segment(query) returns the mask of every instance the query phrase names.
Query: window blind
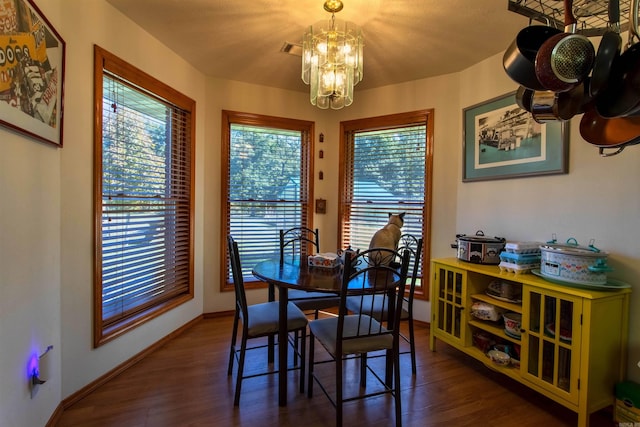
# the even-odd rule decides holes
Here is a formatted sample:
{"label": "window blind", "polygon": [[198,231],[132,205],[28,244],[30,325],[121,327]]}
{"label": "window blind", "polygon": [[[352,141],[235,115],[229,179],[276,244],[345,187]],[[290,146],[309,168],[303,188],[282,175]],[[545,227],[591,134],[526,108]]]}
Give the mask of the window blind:
{"label": "window blind", "polygon": [[102,167],[101,194],[100,264],[101,276],[101,302],[103,326],[107,327],[181,294],[188,293],[192,277],[190,261],[191,249],[191,113],[104,69],[103,79],[101,163]]}
{"label": "window blind", "polygon": [[[302,130],[294,130],[238,123],[230,123],[228,189],[227,199],[228,209],[227,232],[233,235],[239,246],[244,279],[248,281],[256,280],[251,273],[253,265],[262,260],[279,256],[279,230],[299,226],[308,226],[309,186],[309,164],[308,159],[309,132]],[[229,284],[232,280],[227,264],[226,279]]]}
{"label": "window blind", "polygon": [[426,178],[427,139],[425,123],[379,129],[380,128],[347,131],[344,147],[345,169],[344,187],[342,191],[342,242],[345,247],[349,245],[355,249],[368,249],[371,238],[376,231],[386,224],[389,213],[406,212],[402,232],[412,234],[419,238],[425,235]]}

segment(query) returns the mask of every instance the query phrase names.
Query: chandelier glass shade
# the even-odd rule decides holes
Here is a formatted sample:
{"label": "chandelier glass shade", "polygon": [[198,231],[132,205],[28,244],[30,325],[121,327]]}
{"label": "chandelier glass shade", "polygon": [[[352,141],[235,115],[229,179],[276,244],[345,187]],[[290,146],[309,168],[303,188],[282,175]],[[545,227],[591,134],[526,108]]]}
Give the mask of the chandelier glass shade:
{"label": "chandelier glass shade", "polygon": [[322,109],[340,109],[351,104],[353,100],[354,86],[363,79],[363,42],[362,31],[352,23],[339,20],[335,18],[335,12],[342,10],[342,2],[329,0],[324,5],[325,10],[333,14],[328,22],[321,22],[310,26],[303,36],[302,49],[302,79],[304,83],[310,85],[310,100],[312,104]]}

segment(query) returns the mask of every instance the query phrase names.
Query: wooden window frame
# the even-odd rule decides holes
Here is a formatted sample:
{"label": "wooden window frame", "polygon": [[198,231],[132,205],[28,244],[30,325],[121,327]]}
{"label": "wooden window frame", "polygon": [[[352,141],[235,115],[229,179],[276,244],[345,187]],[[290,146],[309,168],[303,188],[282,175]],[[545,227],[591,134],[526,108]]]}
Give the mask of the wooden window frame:
{"label": "wooden window frame", "polygon": [[[228,252],[226,238],[230,228],[229,178],[231,125],[238,124],[269,128],[300,131],[303,136],[301,151],[302,161],[301,179],[306,179],[307,194],[303,203],[303,218],[304,224],[299,224],[313,229],[314,159],[314,147],[315,123],[310,121],[233,111],[223,110],[221,121],[222,142],[221,165],[221,207],[220,270],[220,291],[225,292],[234,291],[234,286],[230,274]],[[244,284],[246,289],[261,288],[266,286],[262,281],[245,278]]]}
{"label": "wooden window frame", "polygon": [[[180,305],[194,298],[193,267],[194,236],[193,229],[195,190],[195,101],[96,45],[94,49],[94,233],[95,237],[94,264],[94,348],[102,345]],[[103,150],[103,80],[106,71],[111,76],[122,79],[123,83],[128,84],[170,105],[178,115],[183,116],[184,131],[178,139],[176,131],[171,134],[171,146],[180,151],[182,163],[174,167],[181,169],[183,177],[180,183],[184,184],[181,188],[183,199],[188,199],[187,214],[180,217],[188,219],[181,224],[187,231],[179,231],[177,235],[187,239],[180,246],[181,253],[187,253],[178,264],[182,272],[182,278],[168,282],[171,288],[176,287],[181,290],[167,292],[155,297],[148,303],[142,304],[118,320],[105,322],[103,318],[103,272],[102,268],[103,244],[102,224],[103,212],[103,166],[102,162]],[[175,248],[171,247],[165,254],[175,254]],[[174,242],[179,239],[175,238],[169,239]],[[189,193],[184,198],[184,191]]]}
{"label": "wooden window frame", "polygon": [[349,144],[350,137],[354,132],[390,129],[420,124],[426,125],[425,158],[425,203],[423,213],[423,237],[422,264],[422,277],[421,286],[416,288],[415,298],[429,300],[429,286],[430,254],[433,181],[434,111],[433,109],[427,109],[410,112],[340,122],[339,196],[338,207],[338,237],[339,247],[346,247],[347,243],[344,241],[345,225],[348,220],[345,206],[347,199],[351,193],[351,189],[345,187],[349,184],[346,175],[351,166],[347,164],[347,150],[351,148]]}

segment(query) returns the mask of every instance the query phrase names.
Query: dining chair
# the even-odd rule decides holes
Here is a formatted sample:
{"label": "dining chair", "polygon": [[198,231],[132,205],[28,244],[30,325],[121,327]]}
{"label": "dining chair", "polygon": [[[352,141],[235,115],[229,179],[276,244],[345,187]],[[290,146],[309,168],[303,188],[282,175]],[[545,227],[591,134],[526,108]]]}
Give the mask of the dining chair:
{"label": "dining chair", "polygon": [[[313,253],[319,253],[319,232],[317,228],[315,230],[305,227],[294,227],[287,230],[279,230],[280,240],[280,264],[284,263],[287,259],[296,260],[300,262],[307,262],[307,256]],[[299,290],[289,290],[288,299],[304,312],[313,311],[314,318],[318,318],[319,311],[338,306],[339,301],[339,297],[330,293]]]}
{"label": "dining chair", "polygon": [[[228,234],[227,241],[235,292],[236,303],[228,368],[228,376],[232,375],[234,360],[237,360],[238,365],[234,401],[235,406],[239,405],[242,382],[244,379],[277,373],[279,370],[270,370],[248,375],[244,374],[245,355],[247,351],[268,347],[268,344],[247,347],[248,340],[263,337],[270,337],[274,339],[279,330],[279,301],[248,305],[247,302],[241,266],[240,256],[237,243],[232,236]],[[287,306],[287,332],[296,332],[296,344],[298,333],[301,338],[301,349],[298,355],[301,360],[299,368],[295,366],[291,368],[280,366],[277,369],[300,369],[300,392],[304,393],[306,345],[306,328],[309,320],[300,309],[290,302]],[[243,323],[242,328],[240,348],[236,347],[239,322]],[[294,351],[298,352],[298,345],[293,345]],[[278,345],[286,345],[289,343],[278,343]]]}
{"label": "dining chair", "polygon": [[[361,252],[353,258],[346,257],[343,269],[341,290],[338,316],[321,318],[309,321],[310,339],[307,390],[309,399],[313,396],[314,383],[317,383],[336,410],[336,426],[342,426],[343,404],[350,401],[391,393],[395,402],[395,416],[396,426],[401,426],[401,398],[399,352],[399,322],[394,320],[399,318],[402,308],[410,254],[408,250],[401,252],[385,248],[373,248]],[[386,322],[380,322],[368,314],[365,306],[354,312],[350,312],[346,303],[350,296],[359,297],[361,304],[366,304],[368,294],[380,295],[391,310]],[[345,361],[354,359],[354,355],[360,358],[360,389],[358,393],[351,391],[345,396],[345,383],[350,387]],[[384,381],[367,361],[367,353],[385,351],[387,358],[385,377]],[[316,365],[333,362],[335,371],[335,381],[323,385],[323,375],[316,375]],[[315,362],[315,343],[316,339],[329,354],[330,358]],[[370,372],[380,385],[367,390],[367,376]],[[398,264],[388,263],[389,257],[398,260]],[[335,387],[335,392],[331,393],[331,387]]]}
{"label": "dining chair", "polygon": [[[400,337],[409,344],[409,351],[400,351],[400,354],[410,354],[412,369],[412,374],[416,375],[417,370],[414,331],[413,312],[413,303],[417,279],[420,271],[420,266],[422,253],[423,239],[410,234],[403,234],[400,239],[397,250],[401,251],[405,249],[409,251],[411,257],[408,275],[409,284],[408,291],[405,295],[403,307],[400,319],[407,322],[409,331],[408,337],[400,332]],[[387,309],[382,295],[367,295],[363,297],[367,301],[363,304],[359,301],[360,297],[349,297],[347,300],[347,308],[354,312],[364,308],[367,314],[379,321],[386,321],[387,315]]]}

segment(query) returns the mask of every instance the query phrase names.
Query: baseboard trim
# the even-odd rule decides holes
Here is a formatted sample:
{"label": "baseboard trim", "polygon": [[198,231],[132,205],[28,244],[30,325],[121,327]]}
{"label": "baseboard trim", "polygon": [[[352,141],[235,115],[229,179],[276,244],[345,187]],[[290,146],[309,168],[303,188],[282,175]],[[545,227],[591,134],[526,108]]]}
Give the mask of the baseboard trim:
{"label": "baseboard trim", "polygon": [[180,335],[203,319],[203,315],[200,315],[169,334],[124,362],[105,374],[88,384],[84,387],[62,400],[61,405],[63,411],[57,411],[53,413],[59,417],[64,410],[87,396],[101,386],[122,373],[176,337]]}
{"label": "baseboard trim", "polygon": [[427,328],[430,329],[430,323],[428,322],[414,319],[414,323]]}
{"label": "baseboard trim", "polygon": [[229,311],[223,311],[217,312],[203,313],[202,316],[203,319],[208,319],[224,317],[233,316],[235,312],[235,311],[231,310]]}

